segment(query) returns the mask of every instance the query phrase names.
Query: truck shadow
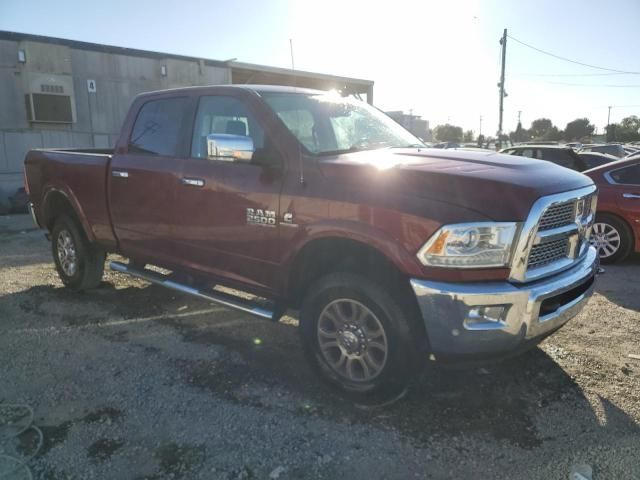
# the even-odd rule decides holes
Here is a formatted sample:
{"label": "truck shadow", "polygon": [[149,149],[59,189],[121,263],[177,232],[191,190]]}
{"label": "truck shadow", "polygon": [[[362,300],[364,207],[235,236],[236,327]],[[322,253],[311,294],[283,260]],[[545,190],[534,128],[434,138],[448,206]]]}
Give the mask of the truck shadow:
{"label": "truck shadow", "polygon": [[[427,447],[431,442],[444,438],[458,439],[470,435],[486,436],[497,441],[505,441],[526,449],[534,448],[549,440],[560,441],[580,429],[583,434],[609,428],[612,435],[628,432],[640,433],[637,423],[608,399],[598,397],[596,409],[593,396],[588,397],[564,369],[542,350],[537,348],[519,357],[485,366],[462,367],[431,365],[406,397],[392,405],[382,408],[365,407],[337,392],[322,382],[307,364],[300,346],[295,321],[270,323],[227,309],[209,315],[178,318],[172,315],[185,305],[196,310],[211,306],[180,294],[169,293],[161,287],[141,285],[117,289],[106,281],[101,288],[92,293],[78,294],[50,286],[37,286],[22,292],[0,297],[0,312],[25,311],[41,316],[44,326],[52,322],[51,313],[40,305],[59,304],[65,306],[55,316],[71,327],[90,327],[103,321],[106,315],[111,318],[153,318],[146,327],[151,339],[154,329],[174,330],[178,343],[221,350],[223,354],[200,359],[186,358],[164,343],[155,346],[138,332],[132,338],[123,325],[118,332],[103,334],[108,340],[135,343],[163,359],[168,367],[179,371],[186,388],[194,388],[231,402],[266,409],[284,409],[292,415],[321,417],[325,419],[396,431],[418,447]],[[579,426],[564,430],[572,422]],[[107,313],[92,316],[89,311]],[[459,453],[466,453],[461,443]],[[539,427],[542,418],[545,426]]]}
{"label": "truck shadow", "polygon": [[612,302],[624,308],[640,311],[640,291],[637,280],[640,273],[640,254],[634,254],[622,262],[617,264],[609,265],[604,265],[605,273],[598,278],[596,285],[596,291]]}
{"label": "truck shadow", "polygon": [[[211,323],[203,326],[201,321],[163,321],[181,335],[183,341],[203,345],[222,345],[242,355],[242,365],[223,357],[212,365],[205,362],[181,362],[178,366],[189,372],[190,384],[233,401],[263,407],[282,406],[282,402],[274,401],[276,395],[290,396],[291,403],[284,406],[296,414],[307,414],[372,426],[383,426],[397,431],[419,446],[425,446],[438,437],[455,437],[474,434],[488,436],[499,441],[506,441],[523,448],[535,448],[547,440],[559,440],[571,434],[563,430],[539,432],[537,424],[541,417],[562,419],[557,425],[566,425],[575,420],[584,433],[610,427],[613,435],[622,431],[640,432],[635,421],[606,398],[595,399],[599,413],[593,405],[594,398],[587,398],[580,387],[563,368],[541,349],[536,348],[518,357],[481,366],[430,365],[405,398],[389,406],[378,408],[337,392],[321,380],[309,366],[301,349],[296,326],[292,324],[272,324],[229,311],[227,318],[235,318],[238,322],[231,325]],[[256,382],[269,388],[247,388]]]}

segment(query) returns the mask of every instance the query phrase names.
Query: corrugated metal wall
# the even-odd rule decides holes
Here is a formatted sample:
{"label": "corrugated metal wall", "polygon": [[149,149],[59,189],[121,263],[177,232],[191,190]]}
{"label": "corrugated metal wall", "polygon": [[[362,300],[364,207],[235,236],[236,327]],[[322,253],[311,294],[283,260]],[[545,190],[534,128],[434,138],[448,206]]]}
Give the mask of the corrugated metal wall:
{"label": "corrugated metal wall", "polygon": [[[108,148],[114,145],[122,122],[132,100],[137,94],[147,91],[184,86],[219,84],[230,83],[229,68],[208,65],[201,61],[170,58],[152,58],[77,48],[61,44],[26,41],[0,40],[0,190],[4,191],[4,196],[22,185],[22,168],[25,152],[32,148],[49,147],[84,148]],[[75,104],[75,122],[71,124],[32,123],[28,121],[25,95],[33,84],[48,76],[54,78],[71,78],[73,87],[73,100]],[[88,92],[87,80],[95,80],[96,92]],[[18,62],[18,50],[25,50],[26,63]],[[161,74],[161,66],[166,64],[166,77]]]}

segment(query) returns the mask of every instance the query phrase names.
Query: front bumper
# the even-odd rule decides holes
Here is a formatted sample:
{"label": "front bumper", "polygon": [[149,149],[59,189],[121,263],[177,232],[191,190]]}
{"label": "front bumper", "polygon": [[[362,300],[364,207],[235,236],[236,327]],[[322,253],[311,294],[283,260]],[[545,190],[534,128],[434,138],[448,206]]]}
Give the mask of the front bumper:
{"label": "front bumper", "polygon": [[[534,343],[560,327],[580,312],[593,292],[595,275],[599,267],[598,255],[593,247],[589,247],[585,258],[571,269],[541,280],[518,286],[507,282],[463,283],[449,283],[412,279],[411,284],[416,296],[429,339],[431,350],[434,354],[443,356],[490,355],[506,354],[528,343]],[[486,319],[477,315],[478,308],[492,306],[505,307],[500,318]]]}

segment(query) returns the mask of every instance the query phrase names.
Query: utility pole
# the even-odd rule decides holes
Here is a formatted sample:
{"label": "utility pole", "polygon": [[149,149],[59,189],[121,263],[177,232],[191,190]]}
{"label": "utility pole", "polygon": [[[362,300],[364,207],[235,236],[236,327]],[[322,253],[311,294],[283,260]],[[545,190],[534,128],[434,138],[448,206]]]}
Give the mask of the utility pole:
{"label": "utility pole", "polygon": [[608,116],[607,121],[606,134],[605,141],[609,141],[614,140],[613,136],[610,138],[610,120],[611,106],[608,106]]}
{"label": "utility pole", "polygon": [[479,117],[479,138],[482,134],[482,121],[483,117],[481,114]]}
{"label": "utility pole", "polygon": [[499,120],[498,137],[498,141],[501,145],[501,138],[503,131],[503,105],[505,94],[505,68],[506,56],[507,34],[507,29],[504,29],[502,39],[501,37],[500,43],[502,47],[501,66],[501,74],[499,86],[500,88],[499,111]]}
{"label": "utility pole", "polygon": [[521,115],[522,111],[520,109],[518,112],[518,124],[520,124],[521,120]]}

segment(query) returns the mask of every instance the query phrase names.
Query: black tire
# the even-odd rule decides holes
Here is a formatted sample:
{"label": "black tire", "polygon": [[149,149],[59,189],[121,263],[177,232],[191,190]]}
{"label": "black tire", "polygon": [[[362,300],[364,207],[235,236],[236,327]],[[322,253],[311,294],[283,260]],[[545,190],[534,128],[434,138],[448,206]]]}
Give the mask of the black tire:
{"label": "black tire", "polygon": [[[633,246],[633,235],[628,225],[623,220],[616,216],[604,213],[597,214],[591,237],[591,241],[598,251],[601,263],[606,264],[616,263],[625,259],[631,253]],[[608,232],[615,231],[619,237],[619,242],[614,242],[615,250],[612,254],[611,247],[598,242],[598,238],[603,228]]]}
{"label": "black tire", "polygon": [[[56,218],[51,234],[52,253],[59,277],[65,286],[77,291],[81,291],[95,288],[100,284],[103,274],[106,255],[105,251],[96,245],[90,243],[76,221],[67,215]],[[60,258],[65,255],[59,251],[60,242],[71,247],[75,253],[75,268],[71,268],[68,263],[64,265],[66,258]]]}
{"label": "black tire", "polygon": [[[406,390],[412,379],[416,378],[424,363],[419,344],[420,335],[416,335],[410,319],[399,300],[400,295],[391,295],[387,289],[363,276],[351,273],[333,273],[322,278],[309,288],[300,312],[300,330],[305,354],[312,365],[324,379],[345,392],[372,398],[378,394],[388,398]],[[375,350],[362,347],[367,355],[376,355],[376,363],[383,365],[375,376],[369,379],[355,379],[346,378],[347,373],[340,373],[327,359],[328,354],[323,354],[320,343],[319,322],[327,320],[321,320],[321,315],[327,308],[343,305],[343,300],[352,301],[356,305],[364,306],[375,318],[367,314],[360,323],[377,320],[383,331],[388,351],[382,362],[380,352],[373,354]],[[330,348],[331,355],[347,358],[344,349],[344,338],[337,328],[334,332],[336,346]],[[362,362],[366,363],[368,369],[372,364],[360,357],[356,359],[360,367],[352,369],[364,371]],[[363,345],[370,345],[367,334],[366,339],[356,336]],[[347,328],[354,328],[352,324]]]}

